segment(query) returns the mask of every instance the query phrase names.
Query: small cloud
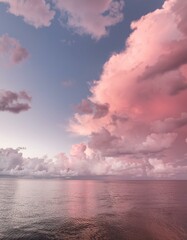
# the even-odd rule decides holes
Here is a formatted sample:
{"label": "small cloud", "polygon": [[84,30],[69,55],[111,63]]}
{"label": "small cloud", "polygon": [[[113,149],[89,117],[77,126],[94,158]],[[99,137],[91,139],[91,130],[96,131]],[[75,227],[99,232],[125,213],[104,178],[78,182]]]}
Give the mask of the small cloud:
{"label": "small cloud", "polygon": [[92,101],[85,99],[83,99],[80,104],[79,103],[76,107],[77,111],[81,114],[93,114],[93,118],[97,119],[105,117],[108,113],[109,109],[109,105],[105,103],[106,104],[97,104],[92,102]]}
{"label": "small cloud", "polygon": [[2,90],[0,90],[0,112],[3,111],[7,111],[13,113],[17,113],[17,114],[23,111],[27,111],[31,108],[30,104],[31,100],[31,97],[24,91],[18,92],[18,93],[10,91]]}
{"label": "small cloud", "polygon": [[20,16],[23,17],[24,21],[29,24],[35,27],[35,28],[46,27],[50,26],[51,25],[51,21],[54,17],[55,13],[55,11],[51,10],[50,4],[48,2],[47,4],[45,0],[40,0],[34,1],[34,5],[33,2],[33,0],[13,0],[15,1],[9,0],[0,0],[0,2],[8,4],[9,8],[8,7],[8,12],[16,16]]}
{"label": "small cloud", "polygon": [[71,39],[67,40],[69,39],[62,39],[61,41],[64,45],[71,46],[74,44],[75,44],[75,40]]}
{"label": "small cloud", "polygon": [[27,50],[21,46],[21,45],[17,39],[10,37],[6,34],[5,34],[0,37],[0,60],[4,63],[8,62],[8,64],[18,64],[22,62],[26,59],[28,58],[29,54]]}

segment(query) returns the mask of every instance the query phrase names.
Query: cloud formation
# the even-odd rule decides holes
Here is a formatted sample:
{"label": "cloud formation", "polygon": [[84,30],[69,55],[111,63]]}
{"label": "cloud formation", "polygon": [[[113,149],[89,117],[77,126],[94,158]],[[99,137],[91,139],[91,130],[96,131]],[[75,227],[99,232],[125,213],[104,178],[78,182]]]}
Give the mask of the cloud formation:
{"label": "cloud formation", "polygon": [[10,37],[6,34],[0,37],[0,62],[4,63],[4,64],[8,62],[8,64],[18,64],[22,62],[23,61],[28,58],[29,54],[27,50],[20,45],[19,41],[14,38]]}
{"label": "cloud formation", "polygon": [[[123,51],[112,55],[105,64],[100,78],[94,82],[90,90],[90,96],[82,101],[76,108],[77,112],[70,121],[69,126],[70,131],[79,135],[87,136],[89,142],[73,145],[69,154],[60,153],[52,159],[44,158],[24,158],[20,149],[1,149],[0,162],[0,174],[43,176],[69,176],[92,175],[122,175],[126,178],[154,178],[179,179],[186,178],[187,164],[187,152],[186,148],[187,130],[186,118],[187,112],[186,104],[187,100],[187,72],[186,49],[187,36],[186,19],[187,3],[183,0],[166,0],[161,8],[144,16],[131,24],[132,32],[127,40]],[[99,19],[105,19],[110,11],[114,11],[114,16],[121,11],[120,1],[94,1],[88,6],[87,1],[65,1],[56,0],[55,4],[67,18],[68,25],[81,33],[86,33],[97,39],[106,34],[107,24],[101,24]],[[99,20],[96,28],[92,21],[96,21],[97,16]],[[86,11],[90,14],[85,15]]]}
{"label": "cloud formation", "polygon": [[30,107],[31,97],[24,91],[18,92],[18,93],[10,91],[2,90],[0,90],[0,111],[7,111],[13,113],[20,113],[20,112],[29,110],[31,106]]}
{"label": "cloud formation", "polygon": [[182,112],[180,117],[172,118],[167,118],[162,121],[160,120],[158,120],[154,122],[153,121],[152,128],[155,132],[164,132],[162,133],[167,132],[165,133],[177,130],[179,128],[186,127],[187,125],[187,114],[185,111],[183,114]]}
{"label": "cloud formation", "polygon": [[83,99],[81,103],[77,106],[77,111],[81,114],[90,114],[94,115],[94,118],[98,119],[103,117],[107,115],[109,109],[107,108],[109,108],[108,104],[97,104],[85,99]]}
{"label": "cloud formation", "polygon": [[87,34],[92,36],[92,38],[99,39],[104,36],[108,34],[108,28],[115,25],[120,22],[123,18],[123,12],[122,12],[124,5],[124,0],[97,0],[93,1],[81,0],[52,0],[55,4],[57,9],[61,11],[61,20],[62,24],[74,29],[77,33],[82,34]]}
{"label": "cloud formation", "polygon": [[55,11],[51,10],[50,4],[48,3],[44,0],[13,0],[15,1],[9,0],[0,0],[0,2],[8,4],[9,8],[8,7],[8,12],[16,16],[20,16],[23,17],[24,21],[29,24],[35,27],[35,28],[46,27],[50,26],[51,25],[51,21],[54,17],[55,13]]}
{"label": "cloud formation", "polygon": [[[186,157],[186,143],[187,129],[186,118],[187,110],[186,106],[187,98],[187,69],[186,48],[187,38],[186,17],[187,5],[185,1],[181,0],[169,0],[164,2],[162,8],[148,14],[131,24],[132,32],[127,40],[124,50],[120,53],[113,54],[105,64],[99,80],[94,82],[90,90],[90,96],[81,103],[77,112],[71,120],[69,128],[72,132],[89,137],[89,141],[88,146],[103,157],[110,158],[111,164],[115,161],[118,162],[122,169],[125,164],[130,168],[134,168],[134,176],[139,176],[140,173],[147,176],[155,175],[159,176],[163,174],[171,176],[173,174],[179,176],[184,174],[179,165],[187,161]],[[107,111],[97,119],[92,106],[107,106]],[[177,166],[177,170],[172,166]]]}
{"label": "cloud formation", "polygon": [[163,160],[158,158],[150,157],[148,159],[137,156],[136,161],[134,161],[134,157],[130,156],[124,160],[123,157],[115,159],[110,157],[103,157],[92,151],[89,152],[85,144],[81,143],[73,146],[69,156],[63,153],[58,154],[57,156],[51,159],[46,157],[40,158],[28,158],[23,156],[22,152],[22,148],[12,149],[13,148],[0,149],[0,176],[7,175],[16,176],[49,177],[73,177],[86,176],[121,175],[128,179],[140,178],[143,179],[174,179],[178,178],[183,179],[186,177],[187,164],[186,163],[186,158],[179,161],[174,164],[169,162],[163,162]]}
{"label": "cloud formation", "polygon": [[[62,25],[69,28],[74,30],[77,34],[85,34],[89,35],[93,38],[98,40],[102,37],[107,35],[110,27],[113,26],[122,21],[123,15],[124,0],[96,0],[92,1],[82,0],[53,0],[49,1],[45,0],[0,0],[0,3],[4,3],[8,5],[8,12],[16,16],[23,17],[24,21],[28,24],[33,26],[36,28],[49,27],[56,13],[56,12],[60,12],[61,17],[60,18]],[[54,10],[52,9],[52,5],[54,6]]]}

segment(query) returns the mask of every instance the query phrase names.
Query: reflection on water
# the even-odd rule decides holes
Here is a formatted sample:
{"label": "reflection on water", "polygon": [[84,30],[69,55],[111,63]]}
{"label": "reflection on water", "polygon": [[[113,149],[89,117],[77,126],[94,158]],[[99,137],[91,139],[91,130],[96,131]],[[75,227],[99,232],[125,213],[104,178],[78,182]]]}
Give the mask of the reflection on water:
{"label": "reflection on water", "polygon": [[108,239],[147,240],[187,240],[187,181],[103,181],[71,180],[48,180],[14,179],[0,179],[0,238],[5,240],[14,239],[95,239]]}

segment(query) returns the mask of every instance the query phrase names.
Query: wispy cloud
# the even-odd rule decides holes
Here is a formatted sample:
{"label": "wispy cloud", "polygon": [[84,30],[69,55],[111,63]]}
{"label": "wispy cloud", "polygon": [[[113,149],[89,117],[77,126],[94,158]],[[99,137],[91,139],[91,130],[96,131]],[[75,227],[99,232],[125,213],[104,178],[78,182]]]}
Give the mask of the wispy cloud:
{"label": "wispy cloud", "polygon": [[0,59],[3,64],[18,64],[22,62],[23,61],[28,58],[29,54],[27,50],[21,46],[21,45],[17,39],[10,37],[6,34],[1,36],[0,37]]}
{"label": "wispy cloud", "polygon": [[63,80],[61,83],[63,87],[68,88],[72,87],[74,85],[73,81],[69,80]]}

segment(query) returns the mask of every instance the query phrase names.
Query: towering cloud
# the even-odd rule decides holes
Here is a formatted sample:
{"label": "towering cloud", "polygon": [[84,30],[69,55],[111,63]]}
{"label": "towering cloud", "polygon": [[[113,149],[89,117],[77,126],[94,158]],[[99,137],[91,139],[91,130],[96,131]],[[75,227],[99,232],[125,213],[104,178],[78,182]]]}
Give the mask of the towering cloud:
{"label": "towering cloud", "polygon": [[[186,116],[187,112],[186,104],[187,100],[187,57],[186,46],[187,40],[186,17],[187,5],[185,0],[168,0],[163,4],[162,8],[148,14],[131,24],[132,32],[125,45],[125,49],[121,53],[115,54],[105,63],[100,79],[94,83],[90,90],[90,97],[79,105],[79,111],[70,122],[70,130],[78,134],[89,136],[89,147],[103,156],[110,158],[111,164],[115,161],[122,162],[121,169],[126,163],[131,168],[136,169],[133,175],[138,176],[142,168],[142,175],[156,174],[160,170],[167,175],[167,170],[169,175],[176,174],[175,167],[180,165],[179,159],[183,159],[181,163],[187,165],[186,156],[186,145],[185,141],[187,134]],[[96,118],[91,106],[107,106],[107,111],[100,118]],[[140,168],[135,166],[142,164]],[[180,170],[176,173],[180,175]]]}
{"label": "towering cloud", "polygon": [[0,2],[8,4],[9,8],[8,7],[8,12],[15,15],[15,16],[19,16],[23,17],[25,22],[29,24],[34,26],[35,28],[44,27],[42,26],[46,27],[50,25],[53,18],[55,14],[55,12],[50,8],[50,4],[43,0],[0,0]]}
{"label": "towering cloud", "polygon": [[25,60],[28,56],[29,55],[27,50],[21,46],[19,42],[14,38],[9,37],[7,34],[0,36],[0,62],[2,62],[4,64],[8,62],[8,64],[17,64]]}
{"label": "towering cloud", "polygon": [[124,4],[124,0],[96,0],[92,1],[82,0],[54,0],[56,7],[61,13],[62,22],[65,26],[66,24],[80,34],[87,34],[91,35],[94,39],[99,39],[107,34],[108,28],[115,25],[120,22],[123,18],[123,14],[122,12]]}
{"label": "towering cloud", "polygon": [[0,90],[0,111],[6,111],[14,113],[19,113],[23,111],[26,111],[30,109],[30,105],[31,97],[24,91],[22,91],[18,93],[10,91]]}

